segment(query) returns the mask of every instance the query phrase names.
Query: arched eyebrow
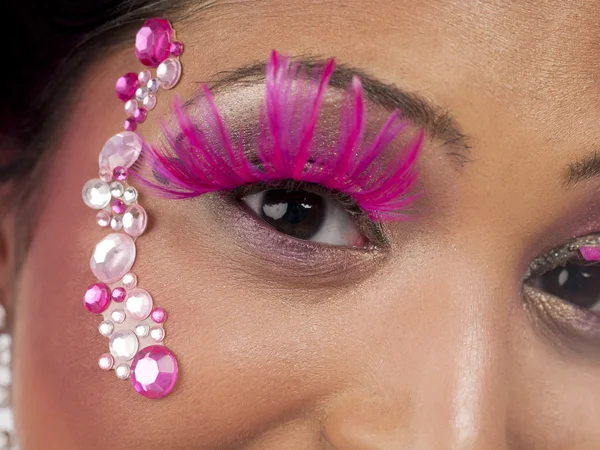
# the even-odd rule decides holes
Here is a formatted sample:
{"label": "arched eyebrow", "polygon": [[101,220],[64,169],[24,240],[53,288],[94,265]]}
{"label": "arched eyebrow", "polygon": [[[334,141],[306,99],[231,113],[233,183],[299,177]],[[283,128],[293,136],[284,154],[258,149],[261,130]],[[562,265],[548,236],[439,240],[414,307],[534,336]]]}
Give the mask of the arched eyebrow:
{"label": "arched eyebrow", "polygon": [[[402,116],[425,130],[430,139],[439,141],[448,156],[455,160],[461,166],[471,161],[469,139],[462,131],[460,126],[454,118],[449,110],[434,104],[418,94],[404,90],[393,84],[382,81],[369,74],[365,70],[347,65],[338,63],[329,83],[332,87],[339,89],[347,89],[354,75],[360,76],[366,98],[371,102],[391,111],[396,110],[400,111]],[[256,62],[228,71],[223,71],[216,74],[207,83],[213,93],[238,87],[253,85],[264,82],[265,74],[265,62]],[[321,67],[328,59],[308,56],[293,58],[307,69],[315,69]],[[186,103],[193,103],[195,98]]]}

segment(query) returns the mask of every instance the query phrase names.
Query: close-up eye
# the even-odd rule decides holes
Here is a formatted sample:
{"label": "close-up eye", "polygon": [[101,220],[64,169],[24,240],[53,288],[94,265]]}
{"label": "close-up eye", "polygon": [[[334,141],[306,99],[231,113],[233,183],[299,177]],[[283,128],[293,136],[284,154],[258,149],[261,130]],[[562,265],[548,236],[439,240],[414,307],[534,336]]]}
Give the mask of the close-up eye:
{"label": "close-up eye", "polygon": [[252,213],[279,232],[294,238],[332,246],[357,247],[365,247],[367,240],[358,227],[353,217],[336,201],[320,195],[304,190],[272,189],[244,196],[240,200]]}
{"label": "close-up eye", "polygon": [[582,249],[594,247],[579,247],[575,245],[569,245],[565,247],[553,250],[534,261],[531,272],[531,276],[527,279],[527,284],[541,292],[583,309],[595,311],[600,311],[600,264],[595,261],[586,259],[581,253]]}

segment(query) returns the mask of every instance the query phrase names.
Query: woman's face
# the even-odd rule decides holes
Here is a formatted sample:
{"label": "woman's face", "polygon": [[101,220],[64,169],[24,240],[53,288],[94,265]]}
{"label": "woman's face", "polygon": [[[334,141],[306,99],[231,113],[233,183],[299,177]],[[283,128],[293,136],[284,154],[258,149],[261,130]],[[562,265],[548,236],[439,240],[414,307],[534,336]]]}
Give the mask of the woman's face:
{"label": "woman's face", "polygon": [[[43,178],[34,237],[18,278],[1,285],[14,321],[14,404],[22,449],[233,448],[264,449],[597,449],[600,445],[600,318],[572,305],[594,289],[595,276],[576,267],[535,277],[524,285],[554,286],[553,294],[569,293],[571,302],[522,286],[530,264],[537,257],[576,238],[600,231],[600,206],[597,149],[600,139],[600,11],[596,2],[479,2],[347,0],[221,2],[173,26],[186,47],[182,59],[185,73],[176,91],[184,100],[197,93],[198,84],[220,72],[266,60],[272,48],[289,55],[330,57],[408,92],[419,94],[442,113],[446,109],[467,137],[467,144],[444,137],[452,134],[443,120],[423,122],[428,136],[419,162],[421,198],[415,220],[384,224],[389,245],[376,255],[339,248],[316,248],[290,240],[209,195],[184,201],[143,197],[153,225],[139,241],[136,269],[140,282],[169,313],[167,345],[177,354],[181,375],[175,390],[163,400],[151,401],[97,368],[97,357],[106,351],[106,340],[97,333],[98,319],[82,309],[80,298],[93,279],[88,263],[94,244],[104,236],[81,200],[81,186],[97,172],[97,155],[104,142],[122,126],[123,110],[113,95],[115,78],[140,66],[132,52],[133,37],[95,64],[75,92],[75,104],[54,144],[58,148]],[[247,87],[230,86],[217,100],[233,119],[249,98]],[[140,130],[147,140],[159,139],[158,117],[168,112],[171,93],[162,92],[156,111]],[[9,220],[4,226],[7,248],[0,279],[11,279],[17,245]]]}

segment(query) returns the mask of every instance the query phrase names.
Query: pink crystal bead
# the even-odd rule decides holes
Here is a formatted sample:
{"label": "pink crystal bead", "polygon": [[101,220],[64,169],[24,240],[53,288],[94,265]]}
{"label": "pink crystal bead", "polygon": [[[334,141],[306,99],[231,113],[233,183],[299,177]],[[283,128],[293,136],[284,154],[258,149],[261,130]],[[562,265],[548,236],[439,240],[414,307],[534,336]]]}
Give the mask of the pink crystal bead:
{"label": "pink crystal bead", "polygon": [[121,200],[114,200],[112,204],[112,211],[116,214],[121,214],[125,211],[127,207],[125,203]]}
{"label": "pink crystal bead", "polygon": [[600,261],[600,247],[594,246],[584,246],[579,248],[579,250],[583,258],[587,261]]}
{"label": "pink crystal bead", "polygon": [[145,348],[138,352],[131,365],[131,378],[132,384],[135,390],[146,398],[155,399],[164,397],[171,392],[176,383],[178,375],[178,369],[177,360],[170,350],[161,345],[154,345]]}
{"label": "pink crystal bead", "polygon": [[145,84],[151,79],[151,72],[148,70],[142,70],[138,75],[138,79],[140,83]]}
{"label": "pink crystal bead", "polygon": [[[128,131],[123,131],[110,138],[104,145],[99,156],[99,165],[102,170],[109,170],[111,175],[116,167],[120,167],[129,168],[136,162],[142,150],[143,142],[141,138],[135,133]],[[133,122],[135,125],[135,120],[131,119]]]}
{"label": "pink crystal bead", "polygon": [[143,207],[139,205],[131,205],[127,210],[123,216],[123,229],[131,236],[136,237],[141,235],[145,231],[147,223],[147,215]]}
{"label": "pink crystal bead", "polygon": [[166,318],[166,312],[163,308],[157,307],[152,311],[151,316],[152,319],[155,323],[160,324],[165,322]]}
{"label": "pink crystal bead", "polygon": [[132,132],[136,130],[137,126],[137,122],[133,118],[129,118],[124,121],[124,130]]}
{"label": "pink crystal bead", "polygon": [[122,303],[125,299],[127,295],[126,289],[122,287],[118,287],[112,290],[112,298],[115,302],[120,303]]}
{"label": "pink crystal bead", "polygon": [[168,58],[158,66],[157,70],[156,75],[164,89],[172,89],[178,82],[181,76],[181,64],[178,59],[174,58]]}
{"label": "pink crystal bead", "polygon": [[136,55],[142,64],[151,67],[156,67],[169,56],[170,46],[172,41],[173,33],[171,26],[167,20],[158,18],[153,18],[146,21],[142,27],[138,32],[136,36]]}
{"label": "pink crystal bead", "polygon": [[84,305],[88,311],[94,314],[100,314],[106,310],[110,303],[110,289],[105,283],[97,283],[89,286],[84,296]]}
{"label": "pink crystal bead", "polygon": [[116,92],[117,96],[121,101],[126,102],[134,97],[136,90],[139,86],[138,76],[134,73],[130,72],[118,78],[116,85]]}
{"label": "pink crystal bead", "polygon": [[129,272],[135,260],[136,254],[135,244],[131,237],[122,233],[113,233],[108,235],[97,244],[94,250],[93,255],[90,261],[90,266],[97,279],[105,283],[112,283],[117,281]]}
{"label": "pink crystal bead", "polygon": [[99,173],[99,175],[100,179],[108,183],[111,181],[112,181],[112,172],[109,170],[105,168],[102,168]]}
{"label": "pink crystal bead", "polygon": [[119,166],[115,168],[113,172],[113,176],[116,180],[121,181],[125,181],[127,178],[128,174],[128,170],[121,166]]}
{"label": "pink crystal bead", "polygon": [[110,214],[106,211],[102,210],[97,213],[96,218],[97,224],[101,227],[107,227],[110,223],[111,218]]}
{"label": "pink crystal bead", "polygon": [[146,109],[142,108],[138,108],[134,113],[133,117],[136,122],[138,123],[142,123],[146,120],[147,116],[147,112]]}
{"label": "pink crystal bead", "polygon": [[136,99],[131,99],[126,102],[124,107],[125,113],[126,111],[127,116],[133,116],[138,107],[138,103]]}
{"label": "pink crystal bead", "polygon": [[148,94],[143,100],[143,105],[147,111],[152,110],[156,105],[156,101],[157,103],[156,97],[152,94]]}
{"label": "pink crystal bead", "polygon": [[183,51],[183,44],[180,42],[174,42],[172,43],[171,43],[169,51],[170,51],[171,55],[175,56],[177,57],[181,55]]}

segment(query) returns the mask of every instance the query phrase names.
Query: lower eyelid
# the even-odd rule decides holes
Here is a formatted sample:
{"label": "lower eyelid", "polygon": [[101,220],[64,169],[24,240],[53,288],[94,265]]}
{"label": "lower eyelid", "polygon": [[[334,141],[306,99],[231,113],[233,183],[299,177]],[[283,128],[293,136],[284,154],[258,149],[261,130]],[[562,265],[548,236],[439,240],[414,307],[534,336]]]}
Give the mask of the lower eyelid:
{"label": "lower eyelid", "polygon": [[306,288],[306,280],[310,277],[311,287],[334,286],[340,287],[345,283],[355,283],[363,277],[367,277],[386,260],[387,252],[381,249],[374,249],[335,247],[298,240],[275,231],[267,224],[255,218],[232,198],[226,194],[218,194],[211,197],[209,204],[216,221],[215,229],[219,239],[225,240],[228,247],[227,254],[238,265],[243,266],[244,271],[252,274],[260,281],[266,282],[273,281],[295,284],[302,288]]}

